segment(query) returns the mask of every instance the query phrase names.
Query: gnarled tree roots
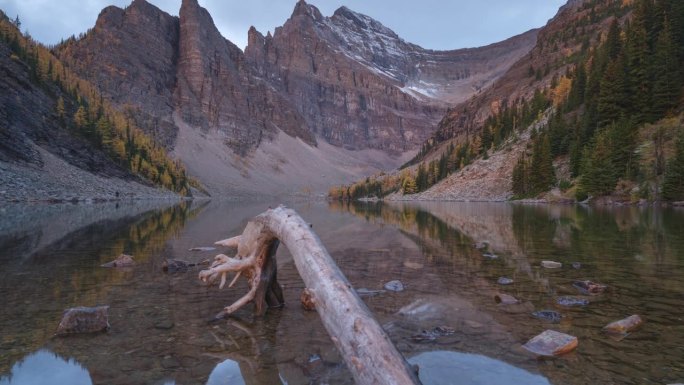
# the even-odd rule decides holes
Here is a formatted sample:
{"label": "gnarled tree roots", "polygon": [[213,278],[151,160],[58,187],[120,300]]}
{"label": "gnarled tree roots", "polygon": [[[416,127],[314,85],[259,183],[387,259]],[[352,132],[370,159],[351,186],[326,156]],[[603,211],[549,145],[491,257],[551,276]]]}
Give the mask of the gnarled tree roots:
{"label": "gnarled tree roots", "polygon": [[237,253],[235,257],[229,257],[223,254],[218,254],[209,269],[203,270],[199,273],[199,277],[203,282],[211,284],[215,283],[220,279],[219,289],[225,286],[228,273],[237,272],[228,286],[232,287],[241,276],[247,279],[250,289],[245,295],[229,306],[225,307],[215,318],[222,318],[236,311],[243,306],[252,301],[255,303],[255,315],[264,315],[267,307],[281,307],[284,303],[282,289],[277,280],[277,267],[275,256],[279,242],[263,225],[256,222],[249,222],[242,235],[217,242],[218,246],[237,247]]}

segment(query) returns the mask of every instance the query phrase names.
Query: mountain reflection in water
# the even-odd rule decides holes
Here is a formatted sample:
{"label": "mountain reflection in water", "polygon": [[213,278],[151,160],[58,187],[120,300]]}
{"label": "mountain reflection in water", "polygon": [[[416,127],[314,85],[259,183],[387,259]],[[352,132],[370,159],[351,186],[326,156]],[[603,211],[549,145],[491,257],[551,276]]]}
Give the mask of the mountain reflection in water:
{"label": "mountain reflection in water", "polygon": [[[684,211],[647,208],[598,208],[471,203],[328,204],[303,202],[291,205],[313,228],[353,287],[375,293],[362,298],[402,354],[420,365],[424,384],[438,384],[445,377],[472,384],[499,373],[522,383],[584,384],[589,383],[652,384],[675,383],[684,381],[684,322],[681,315],[684,299]],[[234,250],[189,251],[241,233],[249,219],[275,204],[215,201],[208,203],[109,205],[25,206],[0,208],[0,299],[0,379],[11,385],[28,374],[43,375],[52,371],[50,361],[27,364],[31,355],[48,349],[61,365],[78,362],[86,378],[97,384],[200,384],[224,382],[254,384],[353,384],[352,378],[316,313],[304,311],[299,304],[303,283],[285,246],[277,254],[279,281],[283,284],[286,306],[255,319],[250,305],[220,323],[207,322],[217,311],[241,297],[247,289],[244,280],[231,289],[202,286],[197,278],[198,268],[173,274],[161,272],[165,258],[197,262]],[[65,307],[110,305],[110,332],[56,338],[52,337]],[[540,361],[524,352],[520,345],[548,328],[575,335],[580,340],[578,350],[560,358]],[[558,308],[556,297],[578,294],[572,283],[576,280],[592,280],[609,286],[605,294],[590,297],[588,307],[571,309]],[[646,320],[643,328],[617,342],[600,333],[604,324],[638,313]],[[133,254],[137,264],[134,269],[118,270],[99,267],[121,253]],[[533,310],[554,309],[564,316],[556,325],[530,317]],[[514,305],[497,305],[493,295],[502,292],[522,300]],[[405,289],[400,292],[379,291],[391,280],[401,280]],[[550,271],[539,266],[542,260],[560,261],[564,267]],[[454,333],[426,339],[439,326]],[[515,281],[505,287],[495,283],[502,275]]]}
{"label": "mountain reflection in water", "polygon": [[93,383],[87,370],[76,361],[72,359],[66,360],[50,351],[45,349],[42,349],[25,357],[13,365],[9,375],[0,377],[0,385],[53,385],[58,384],[81,385],[90,385]]}

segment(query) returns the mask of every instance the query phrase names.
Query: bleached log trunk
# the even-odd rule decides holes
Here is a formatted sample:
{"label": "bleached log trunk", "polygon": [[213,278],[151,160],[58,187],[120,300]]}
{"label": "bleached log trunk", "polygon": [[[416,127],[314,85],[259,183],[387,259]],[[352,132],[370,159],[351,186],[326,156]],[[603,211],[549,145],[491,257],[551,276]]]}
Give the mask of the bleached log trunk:
{"label": "bleached log trunk", "polygon": [[390,340],[334,262],[319,239],[306,222],[293,210],[281,206],[262,213],[249,222],[241,236],[216,243],[225,246],[238,246],[236,258],[219,255],[211,268],[200,272],[200,280],[213,281],[221,277],[222,286],[227,272],[235,271],[249,279],[250,291],[243,297],[223,310],[218,316],[228,315],[252,300],[256,303],[255,313],[264,314],[264,300],[270,305],[282,303],[282,291],[277,283],[274,257],[278,241],[284,243],[292,254],[296,267],[313,297],[316,309],[333,342],[340,351],[358,384],[420,384],[417,376]]}

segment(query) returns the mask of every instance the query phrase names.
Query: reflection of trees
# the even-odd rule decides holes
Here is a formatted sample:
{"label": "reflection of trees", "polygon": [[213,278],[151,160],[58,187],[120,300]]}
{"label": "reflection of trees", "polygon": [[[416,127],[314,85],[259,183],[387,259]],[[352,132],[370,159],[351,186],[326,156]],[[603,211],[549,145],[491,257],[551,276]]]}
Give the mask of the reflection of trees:
{"label": "reflection of trees", "polygon": [[[184,202],[179,205],[134,216],[96,222],[73,232],[49,245],[36,249],[26,249],[29,259],[6,263],[0,275],[0,288],[4,296],[3,314],[0,320],[0,327],[3,331],[0,341],[2,348],[11,347],[10,354],[0,356],[0,371],[4,371],[17,359],[41,346],[52,336],[64,308],[80,305],[91,306],[104,303],[109,292],[115,287],[130,279],[135,272],[98,268],[99,265],[112,259],[122,252],[133,254],[137,262],[144,264],[149,258],[162,250],[166,241],[177,234],[189,219],[197,215],[202,207],[191,207],[191,203]],[[49,226],[60,226],[57,222]]]}

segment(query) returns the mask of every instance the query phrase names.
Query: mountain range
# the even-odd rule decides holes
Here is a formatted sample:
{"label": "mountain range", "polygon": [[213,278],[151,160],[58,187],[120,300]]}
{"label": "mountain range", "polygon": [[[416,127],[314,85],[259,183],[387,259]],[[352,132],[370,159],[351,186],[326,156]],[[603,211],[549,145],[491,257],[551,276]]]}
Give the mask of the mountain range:
{"label": "mountain range", "polygon": [[[341,197],[390,196],[401,199],[503,200],[534,197],[554,188],[563,190],[564,199],[608,194],[618,186],[631,197],[658,195],[674,152],[681,113],[684,6],[674,0],[570,0],[546,26],[484,47],[441,51],[429,50],[407,42],[378,21],[342,6],[329,16],[301,0],[283,25],[265,35],[251,27],[244,51],[221,35],[207,10],[195,0],[182,0],[178,17],[170,15],[144,0],[134,0],[126,9],[111,6],[102,10],[93,29],[48,49],[19,32],[18,25],[2,14],[0,46],[0,81],[7,92],[0,96],[0,180],[9,188],[0,194],[5,200],[101,198],[150,195],[155,184],[180,194],[243,197],[319,194],[336,184],[330,195]],[[609,171],[594,170],[587,159],[601,159],[600,139],[609,147]],[[591,172],[608,173],[592,179],[609,181],[609,187],[589,183]],[[669,186],[676,186],[678,167],[670,167]],[[63,176],[89,181],[73,186]],[[660,139],[649,142],[654,132],[663,132]]]}
{"label": "mountain range", "polygon": [[407,42],[374,19],[343,7],[327,18],[315,7],[300,0],[283,26],[265,36],[252,27],[244,52],[220,34],[209,13],[194,0],[183,0],[178,17],[167,14],[144,0],[135,0],[125,9],[111,6],[102,10],[94,27],[78,38],[73,37],[51,49],[55,57],[77,76],[92,84],[105,99],[122,111],[156,143],[185,165],[187,171],[212,195],[293,194],[325,191],[331,184],[349,182],[375,172],[392,169],[407,161],[433,132],[449,107],[485,90],[536,43],[537,29],[486,47],[441,51],[428,50]]}

